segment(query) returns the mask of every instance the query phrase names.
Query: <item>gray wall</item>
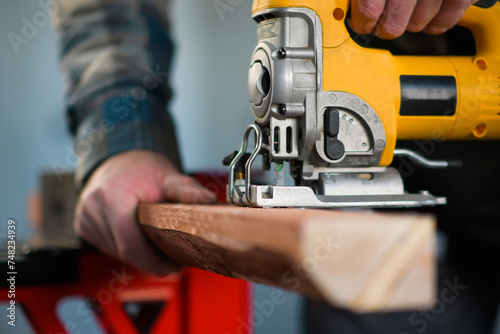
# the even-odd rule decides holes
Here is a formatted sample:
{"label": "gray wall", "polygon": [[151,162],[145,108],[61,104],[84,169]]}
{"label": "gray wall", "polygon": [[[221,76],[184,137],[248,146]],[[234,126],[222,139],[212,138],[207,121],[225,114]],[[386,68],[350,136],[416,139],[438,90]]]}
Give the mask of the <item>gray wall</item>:
{"label": "gray wall", "polygon": [[174,33],[178,50],[175,61],[173,82],[176,89],[172,110],[178,122],[179,134],[184,160],[190,169],[220,168],[222,157],[239,146],[244,129],[252,120],[247,94],[247,71],[251,55],[256,42],[256,26],[251,19],[251,1],[247,0],[222,15],[222,21],[210,1],[190,0],[172,1],[172,12],[176,14],[172,17]]}
{"label": "gray wall", "polygon": [[[251,0],[245,0],[220,16],[215,9],[212,1],[200,0],[172,0],[172,18],[177,48],[172,83],[175,89],[175,97],[171,109],[177,124],[183,159],[188,170],[206,170],[221,169],[221,159],[229,152],[239,147],[244,129],[252,120],[246,89],[246,76],[251,53],[255,45],[256,26],[251,19]],[[37,174],[44,169],[73,168],[75,162],[72,154],[72,142],[66,131],[63,113],[63,78],[58,69],[56,35],[49,23],[41,24],[25,44],[19,45],[17,53],[12,47],[8,37],[9,33],[14,33],[22,36],[23,16],[31,21],[34,15],[42,11],[38,0],[0,0],[0,222],[0,239],[5,239],[7,219],[14,218],[18,226],[18,240],[28,237],[33,231],[28,227],[25,202],[29,192],[37,188]],[[272,314],[264,315],[264,320],[256,330],[256,334],[273,333],[298,333],[300,299],[296,295],[286,294],[286,303],[276,306]],[[257,303],[268,299],[272,289],[255,285],[254,294]],[[60,312],[71,319],[71,308],[82,301],[72,301]],[[0,333],[6,333],[5,325],[5,321],[0,321]],[[17,327],[17,333],[26,333],[21,327]],[[96,332],[83,326],[84,332]]]}
{"label": "gray wall", "polygon": [[[0,219],[3,224],[10,217],[15,218],[21,229],[19,237],[24,236],[28,233],[25,204],[28,193],[35,189],[37,173],[43,168],[50,168],[52,164],[65,165],[65,147],[71,144],[64,125],[63,111],[63,80],[57,69],[57,52],[55,35],[48,23],[41,26],[31,39],[27,39],[27,44],[20,44],[17,52],[12,48],[8,38],[8,33],[14,33],[22,36],[23,17],[30,18],[41,9],[32,1],[12,1],[2,0],[0,14],[0,161]],[[0,236],[7,231],[0,231]]]}

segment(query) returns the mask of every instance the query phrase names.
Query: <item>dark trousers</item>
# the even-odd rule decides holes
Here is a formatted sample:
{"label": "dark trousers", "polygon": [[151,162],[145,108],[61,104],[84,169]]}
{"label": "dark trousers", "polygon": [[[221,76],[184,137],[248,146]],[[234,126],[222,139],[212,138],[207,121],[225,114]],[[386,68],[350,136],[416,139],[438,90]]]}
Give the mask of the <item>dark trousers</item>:
{"label": "dark trousers", "polygon": [[406,188],[412,192],[427,190],[436,195],[448,197],[448,205],[423,210],[437,215],[439,228],[448,238],[447,254],[439,265],[439,272],[437,301],[430,310],[414,310],[406,312],[370,314],[356,314],[327,305],[310,301],[306,302],[305,313],[306,333],[315,334],[470,334],[492,334],[499,303],[500,289],[500,142],[455,142],[415,141],[410,143],[398,143],[398,145],[418,151],[432,159],[461,159],[464,167],[441,170],[431,170],[412,165],[407,161],[395,160],[394,165],[404,175]]}
{"label": "dark trousers", "polygon": [[[498,307],[498,296],[489,289],[487,283],[474,281],[465,276],[461,276],[446,264],[441,264],[439,269],[439,281],[437,299],[433,307],[426,310],[414,310],[406,312],[395,312],[358,314],[336,308],[326,304],[310,301],[306,301],[305,320],[306,328],[305,333],[310,334],[444,334],[492,334]],[[500,284],[490,280],[489,284]]]}

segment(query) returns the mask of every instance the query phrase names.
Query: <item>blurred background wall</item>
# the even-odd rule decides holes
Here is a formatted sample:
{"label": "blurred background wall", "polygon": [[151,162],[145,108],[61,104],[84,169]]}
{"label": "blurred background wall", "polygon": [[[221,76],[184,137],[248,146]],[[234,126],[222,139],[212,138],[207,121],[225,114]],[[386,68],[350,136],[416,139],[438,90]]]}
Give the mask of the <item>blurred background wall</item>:
{"label": "blurred background wall", "polygon": [[[251,19],[251,0],[231,1],[221,0],[231,8],[223,13],[216,11],[213,1],[199,0],[172,0],[172,23],[177,49],[171,80],[176,93],[170,108],[177,124],[183,159],[188,171],[222,169],[221,160],[226,154],[239,147],[244,129],[252,120],[247,94],[247,70],[251,54],[256,42],[256,26]],[[49,22],[39,21],[36,31],[26,42],[13,49],[9,37],[10,32],[22,36],[22,28],[26,19],[32,21],[33,16],[43,11],[43,5],[49,0],[0,0],[0,223],[0,238],[5,239],[8,219],[15,218],[18,228],[18,240],[29,237],[31,230],[27,223],[26,201],[28,194],[37,187],[37,176],[41,170],[58,171],[75,168],[72,141],[66,129],[64,113],[64,79],[58,68],[58,56],[57,37]],[[299,333],[300,321],[300,298],[295,295],[286,293],[286,303],[277,306],[272,314],[264,317],[264,321],[256,330],[256,334],[273,333]],[[272,288],[254,286],[255,303],[269,298]],[[80,301],[73,301],[61,312],[71,319],[71,306]],[[4,326],[6,321],[0,321],[0,333],[7,333]]]}

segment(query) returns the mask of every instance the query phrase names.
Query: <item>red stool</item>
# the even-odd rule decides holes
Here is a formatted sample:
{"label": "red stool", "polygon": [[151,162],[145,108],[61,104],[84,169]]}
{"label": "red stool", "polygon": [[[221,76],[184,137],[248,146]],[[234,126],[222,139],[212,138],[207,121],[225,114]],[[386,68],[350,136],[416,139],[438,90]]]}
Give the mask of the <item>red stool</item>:
{"label": "red stool", "polygon": [[[151,328],[150,333],[176,333],[193,334],[218,333],[227,334],[238,333],[245,334],[253,332],[247,322],[250,307],[249,298],[249,285],[244,281],[234,279],[192,268],[185,269],[180,274],[159,278],[135,270],[98,252],[84,250],[80,255],[79,277],[76,282],[56,284],[24,285],[16,285],[15,298],[16,308],[22,307],[36,333],[67,333],[56,312],[57,305],[64,297],[77,296],[87,298],[93,303],[97,318],[107,333],[130,334],[139,332],[136,326],[123,307],[123,303],[134,302],[165,302]],[[7,296],[9,288],[0,287],[1,299],[8,302]]]}

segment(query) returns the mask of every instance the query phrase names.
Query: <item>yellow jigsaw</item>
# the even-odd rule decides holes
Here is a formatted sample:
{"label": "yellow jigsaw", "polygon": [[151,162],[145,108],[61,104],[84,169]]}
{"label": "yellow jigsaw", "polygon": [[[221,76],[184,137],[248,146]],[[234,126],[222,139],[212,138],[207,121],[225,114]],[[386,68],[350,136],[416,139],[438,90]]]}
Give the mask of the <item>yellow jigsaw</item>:
{"label": "yellow jigsaw", "polygon": [[[425,191],[414,194],[405,193],[403,181],[397,170],[389,166],[395,156],[405,156],[428,167],[445,168],[451,164],[447,161],[433,161],[412,151],[396,148],[397,139],[468,140],[500,140],[500,3],[496,2],[489,8],[471,7],[459,23],[473,33],[476,51],[474,56],[408,56],[394,55],[387,50],[363,47],[352,37],[346,24],[349,0],[318,1],[314,0],[254,0],[253,17],[258,24],[258,44],[251,59],[248,81],[250,104],[255,120],[246,130],[241,149],[231,158],[228,200],[237,205],[264,207],[308,207],[327,208],[350,207],[407,207],[446,204],[446,198],[434,196]],[[275,162],[279,170],[288,161],[296,186],[274,185],[252,185],[251,180],[251,167],[257,155],[262,155],[265,169]],[[249,136],[254,131],[255,143],[252,152],[246,153]]]}

